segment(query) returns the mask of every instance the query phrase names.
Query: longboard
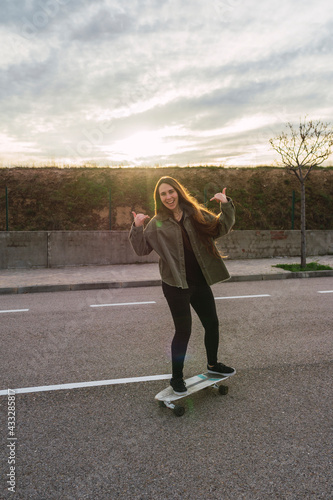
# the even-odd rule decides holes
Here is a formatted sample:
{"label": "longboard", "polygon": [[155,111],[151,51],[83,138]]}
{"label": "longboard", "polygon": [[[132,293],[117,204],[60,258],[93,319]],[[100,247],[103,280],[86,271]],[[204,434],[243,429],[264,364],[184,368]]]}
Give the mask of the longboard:
{"label": "longboard", "polygon": [[228,393],[228,387],[223,385],[218,385],[218,383],[225,380],[232,375],[225,376],[206,372],[192,377],[185,380],[187,390],[186,394],[179,395],[175,394],[171,386],[170,386],[158,393],[155,397],[160,403],[161,406],[165,406],[172,410],[177,416],[181,416],[185,413],[185,409],[183,406],[175,404],[173,402],[187,397],[205,388],[212,386],[217,389],[222,396]]}

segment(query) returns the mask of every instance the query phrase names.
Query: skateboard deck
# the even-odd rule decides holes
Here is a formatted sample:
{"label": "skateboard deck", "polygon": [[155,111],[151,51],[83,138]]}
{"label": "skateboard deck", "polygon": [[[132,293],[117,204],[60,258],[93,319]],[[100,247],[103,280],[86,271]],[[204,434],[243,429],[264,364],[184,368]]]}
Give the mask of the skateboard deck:
{"label": "skateboard deck", "polygon": [[175,401],[188,397],[188,396],[205,388],[212,386],[219,390],[219,393],[223,395],[228,393],[228,387],[223,385],[218,385],[218,383],[228,379],[230,375],[225,376],[206,372],[192,377],[185,380],[187,390],[186,394],[179,395],[175,394],[171,386],[168,387],[157,394],[155,398],[160,402],[161,406],[165,406],[173,410],[177,416],[182,416],[185,411],[185,407],[172,403]]}

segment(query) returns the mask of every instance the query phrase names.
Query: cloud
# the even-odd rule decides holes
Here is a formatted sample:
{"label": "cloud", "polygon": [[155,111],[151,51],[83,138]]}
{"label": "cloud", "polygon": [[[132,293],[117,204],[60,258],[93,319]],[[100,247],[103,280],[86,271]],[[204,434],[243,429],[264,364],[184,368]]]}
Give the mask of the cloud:
{"label": "cloud", "polygon": [[[283,127],[286,120],[297,121],[305,114],[330,121],[332,117],[331,67],[333,15],[328,1],[273,0],[263,6],[252,0],[190,0],[113,1],[33,0],[19,2],[5,2],[0,25],[0,92],[2,116],[0,131],[9,140],[1,142],[0,153],[14,155],[13,144],[28,158],[63,158],[71,155],[78,160],[111,161],[110,152],[136,134],[147,141],[147,147],[135,148],[146,153],[136,159],[130,151],[123,155],[124,161],[161,163],[220,162],[222,158],[255,158],[258,162],[267,161],[266,147],[270,136]],[[159,158],[156,144],[160,145],[161,154]],[[264,124],[257,117],[265,117]],[[169,150],[171,142],[176,150]]]}
{"label": "cloud", "polygon": [[[74,27],[74,28],[70,35],[73,40],[78,40],[85,44],[93,43],[94,44],[100,43],[101,40],[108,40],[126,33],[130,33],[135,27],[134,19],[122,9],[111,10],[104,7],[95,12],[93,15],[85,17],[79,25]],[[96,6],[94,4],[94,11]]]}

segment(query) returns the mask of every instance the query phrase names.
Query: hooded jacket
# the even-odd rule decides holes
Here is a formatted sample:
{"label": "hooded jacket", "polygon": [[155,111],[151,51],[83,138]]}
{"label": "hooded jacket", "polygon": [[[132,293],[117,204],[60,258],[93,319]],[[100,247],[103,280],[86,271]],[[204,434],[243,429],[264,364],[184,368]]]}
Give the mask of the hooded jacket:
{"label": "hooded jacket", "polygon": [[[185,289],[189,287],[186,280],[185,261],[182,233],[181,228],[172,216],[158,214],[151,219],[145,228],[142,226],[137,227],[133,224],[130,231],[129,239],[134,250],[139,256],[148,255],[153,249],[159,256],[159,268],[162,281],[169,285]],[[195,256],[206,280],[209,285],[228,280],[230,276],[224,263],[221,257],[211,254],[200,239],[192,223],[190,215],[191,209],[187,206],[182,206],[184,214],[184,226],[188,235]],[[219,231],[216,239],[229,233],[235,222],[235,208],[232,200],[228,197],[228,202],[221,204],[221,212],[218,217],[220,222]],[[210,218],[210,215],[204,212],[204,216]]]}

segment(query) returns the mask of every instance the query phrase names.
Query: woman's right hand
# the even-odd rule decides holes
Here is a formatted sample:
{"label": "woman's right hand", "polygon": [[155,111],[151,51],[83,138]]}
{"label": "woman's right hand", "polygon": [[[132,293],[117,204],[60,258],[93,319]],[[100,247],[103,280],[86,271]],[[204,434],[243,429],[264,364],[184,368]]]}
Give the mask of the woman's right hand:
{"label": "woman's right hand", "polygon": [[132,212],[134,219],[134,223],[136,227],[138,227],[143,226],[146,219],[151,217],[147,216],[149,215],[140,214],[142,213],[136,214],[133,210]]}

